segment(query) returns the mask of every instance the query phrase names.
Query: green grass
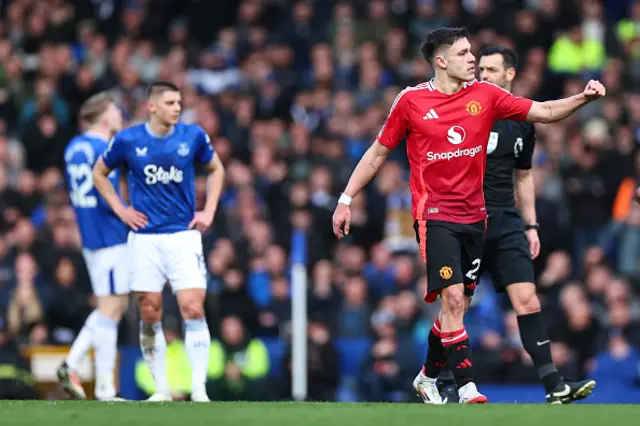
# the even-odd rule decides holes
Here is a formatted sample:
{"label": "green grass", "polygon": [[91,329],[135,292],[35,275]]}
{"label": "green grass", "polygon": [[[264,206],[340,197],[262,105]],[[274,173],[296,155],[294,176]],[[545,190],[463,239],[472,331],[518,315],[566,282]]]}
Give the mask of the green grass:
{"label": "green grass", "polygon": [[472,426],[523,426],[527,425],[544,426],[560,425],[565,426],[613,426],[640,425],[640,405],[575,405],[561,406],[537,405],[477,405],[473,406],[453,405],[435,407],[418,404],[258,403],[221,403],[199,404],[178,402],[172,403],[116,403],[44,401],[22,402],[0,402],[0,426],[83,426],[87,425],[106,426],[196,426],[200,425],[221,426],[231,425],[300,426],[406,426],[410,425],[423,426],[467,425]]}

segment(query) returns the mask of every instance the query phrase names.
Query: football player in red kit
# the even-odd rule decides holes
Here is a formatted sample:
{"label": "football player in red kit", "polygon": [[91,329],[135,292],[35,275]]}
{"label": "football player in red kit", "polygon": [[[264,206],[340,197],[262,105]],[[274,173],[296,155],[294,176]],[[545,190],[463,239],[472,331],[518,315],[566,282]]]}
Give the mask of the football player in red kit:
{"label": "football player in red kit", "polygon": [[[590,81],[582,93],[565,99],[540,103],[517,97],[495,85],[475,80],[475,59],[464,28],[442,28],[430,32],[421,48],[424,58],[432,64],[436,75],[432,80],[404,90],[395,99],[387,119],[376,140],[363,156],[353,172],[334,212],[333,229],[338,238],[343,238],[349,231],[351,201],[374,176],[389,154],[405,137],[411,175],[412,209],[420,252],[427,266],[428,287],[425,293],[425,302],[430,303],[441,297],[442,309],[432,329],[441,340],[445,353],[428,354],[441,360],[424,364],[443,366],[448,363],[451,367],[457,384],[461,403],[487,403],[487,398],[479,393],[473,380],[473,370],[468,336],[463,323],[466,299],[473,294],[481,264],[486,218],[483,183],[489,135],[495,121],[508,119],[547,123],[564,119],[589,102],[605,95],[605,88],[597,81]],[[414,387],[425,403],[443,403],[436,385],[437,374],[423,369],[414,380]]]}

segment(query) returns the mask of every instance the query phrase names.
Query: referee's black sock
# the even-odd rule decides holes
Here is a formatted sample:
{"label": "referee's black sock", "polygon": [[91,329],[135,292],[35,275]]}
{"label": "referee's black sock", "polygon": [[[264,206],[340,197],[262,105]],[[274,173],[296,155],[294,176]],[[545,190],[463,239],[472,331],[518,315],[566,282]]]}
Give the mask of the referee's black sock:
{"label": "referee's black sock", "polygon": [[440,323],[437,317],[428,336],[428,349],[422,371],[424,375],[430,378],[437,378],[440,373],[447,363],[446,355],[441,340]]}
{"label": "referee's black sock", "polygon": [[544,386],[547,393],[551,393],[560,381],[560,377],[552,358],[549,338],[543,322],[541,311],[532,314],[520,315],[517,318],[521,339],[524,347],[531,357],[537,369],[538,375]]}

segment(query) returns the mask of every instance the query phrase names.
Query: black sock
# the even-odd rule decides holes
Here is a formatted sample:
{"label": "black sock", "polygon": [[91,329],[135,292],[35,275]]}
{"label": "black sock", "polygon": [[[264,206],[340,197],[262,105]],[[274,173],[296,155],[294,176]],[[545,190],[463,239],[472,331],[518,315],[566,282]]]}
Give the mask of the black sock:
{"label": "black sock", "polygon": [[556,367],[553,363],[550,346],[550,341],[540,312],[530,314],[517,316],[521,339],[524,347],[531,357],[537,369],[538,375],[544,386],[547,393],[551,392],[557,385],[560,381],[560,377]]}
{"label": "black sock", "polygon": [[463,386],[470,382],[473,382],[473,367],[471,359],[470,344],[466,330],[463,328],[453,332],[442,332],[442,341],[447,357],[447,361],[450,366],[458,388]]}
{"label": "black sock", "polygon": [[439,382],[440,382],[447,385],[454,384],[455,384],[455,378],[449,364],[447,364],[443,369],[438,377]]}
{"label": "black sock", "polygon": [[437,378],[440,373],[447,363],[446,355],[441,340],[440,324],[437,317],[428,336],[428,344],[429,344],[422,371],[425,376],[432,378]]}

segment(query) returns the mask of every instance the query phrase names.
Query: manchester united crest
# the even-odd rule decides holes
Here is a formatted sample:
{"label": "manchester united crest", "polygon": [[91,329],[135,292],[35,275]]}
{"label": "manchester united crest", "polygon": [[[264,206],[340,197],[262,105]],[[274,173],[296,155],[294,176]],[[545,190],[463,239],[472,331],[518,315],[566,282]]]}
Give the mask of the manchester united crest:
{"label": "manchester united crest", "polygon": [[466,104],[466,110],[470,115],[475,116],[476,116],[481,112],[482,108],[481,104],[477,101],[473,100]]}
{"label": "manchester united crest", "polygon": [[453,273],[452,268],[447,266],[445,266],[440,269],[439,274],[442,279],[447,280],[451,278]]}

